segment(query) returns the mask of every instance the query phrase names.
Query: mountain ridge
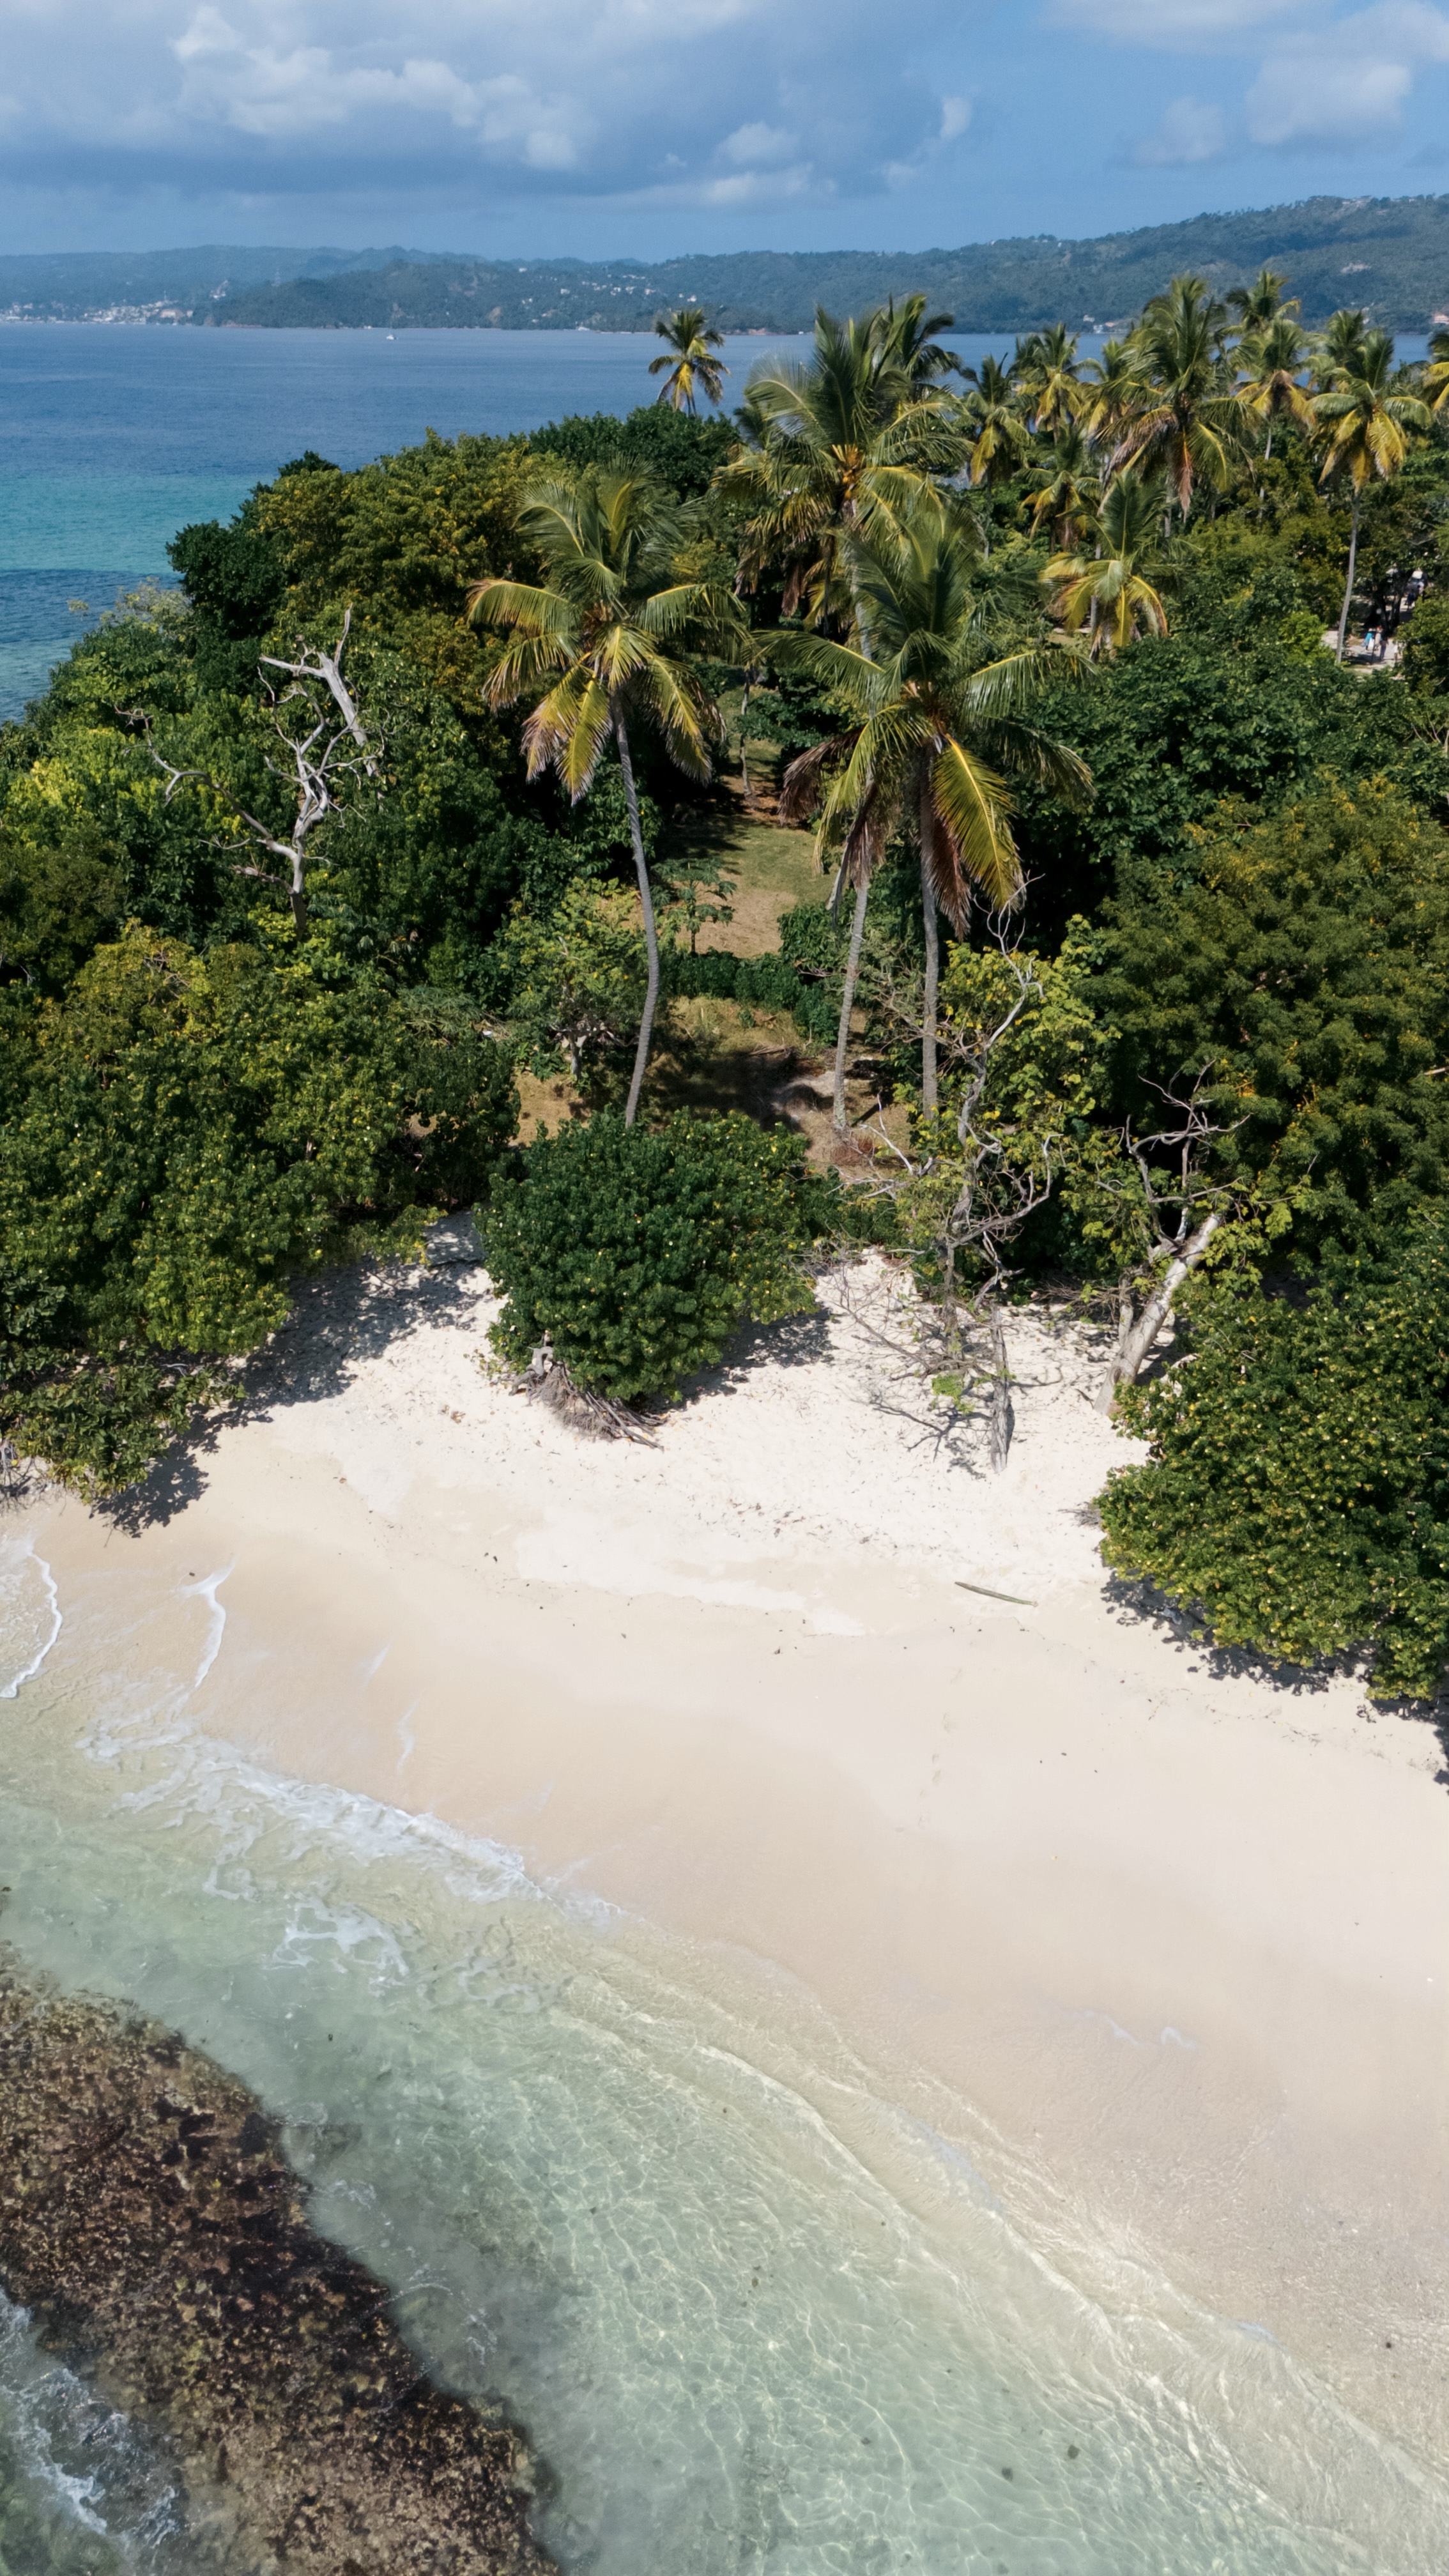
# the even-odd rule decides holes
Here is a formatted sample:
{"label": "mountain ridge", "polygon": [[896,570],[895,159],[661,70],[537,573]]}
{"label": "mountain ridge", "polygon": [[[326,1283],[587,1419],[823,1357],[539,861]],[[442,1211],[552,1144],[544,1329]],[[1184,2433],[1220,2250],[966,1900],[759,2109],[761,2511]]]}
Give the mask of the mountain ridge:
{"label": "mountain ridge", "polygon": [[1449,317],[1449,195],[1406,198],[1315,198],[1269,209],[1210,214],[1077,240],[1044,234],[911,252],[745,252],[688,254],[662,261],[502,260],[391,247],[357,252],[209,246],[176,252],[0,255],[0,319],[153,319],[223,327],[380,328],[561,328],[647,332],[661,308],[702,301],[716,323],[731,331],[809,329],[816,303],[852,311],[918,290],[951,311],[961,332],[1011,332],[1065,319],[1076,330],[1126,323],[1172,274],[1195,270],[1219,290],[1249,280],[1262,265],[1286,270],[1310,324],[1344,304],[1364,304],[1374,320],[1398,329],[1426,330]]}

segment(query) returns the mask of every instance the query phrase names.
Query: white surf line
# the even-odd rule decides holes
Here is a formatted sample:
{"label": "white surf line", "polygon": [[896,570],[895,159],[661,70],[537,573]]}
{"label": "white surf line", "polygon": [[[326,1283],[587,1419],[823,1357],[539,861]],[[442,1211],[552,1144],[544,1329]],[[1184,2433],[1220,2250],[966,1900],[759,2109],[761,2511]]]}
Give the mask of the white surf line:
{"label": "white surf line", "polygon": [[180,1598],[201,1597],[207,1602],[211,1614],[202,1656],[191,1687],[193,1691],[201,1687],[216,1662],[221,1646],[227,1619],[226,1611],[217,1598],[218,1591],[234,1569],[235,1559],[222,1569],[178,1589]]}
{"label": "white surf line", "polygon": [[0,1698],[13,1700],[17,1697],[20,1687],[38,1673],[61,1632],[63,1616],[59,1609],[58,1590],[48,1562],[37,1554],[32,1540],[27,1540],[22,1551],[22,1559],[31,1558],[40,1572],[42,1581],[48,1594],[52,1622],[51,1633],[29,1664],[0,1691]]}

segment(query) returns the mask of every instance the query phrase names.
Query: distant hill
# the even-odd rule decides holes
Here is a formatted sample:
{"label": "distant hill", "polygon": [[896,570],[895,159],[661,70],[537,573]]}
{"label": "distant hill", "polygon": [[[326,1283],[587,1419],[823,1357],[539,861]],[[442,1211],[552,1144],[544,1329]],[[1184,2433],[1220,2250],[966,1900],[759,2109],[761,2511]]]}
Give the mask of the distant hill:
{"label": "distant hill", "polygon": [[363,328],[458,327],[648,329],[659,310],[697,299],[726,329],[807,330],[817,303],[845,313],[921,288],[967,332],[1011,332],[1062,318],[1077,329],[1125,321],[1174,273],[1196,270],[1221,289],[1249,278],[1264,264],[1287,270],[1310,323],[1351,302],[1396,329],[1424,330],[1449,313],[1449,196],[1396,199],[1318,198],[1261,212],[1214,215],[1076,242],[1041,236],[911,253],[749,253],[689,256],[663,262],[499,261],[391,247],[357,251],[216,245],[164,252],[0,255],[0,319],[144,319],[259,327]]}
{"label": "distant hill", "polygon": [[475,259],[353,261],[347,274],[297,273],[288,283],[231,291],[195,318],[231,325],[348,328],[464,327],[646,329],[660,309],[698,299],[723,328],[791,331],[809,328],[816,303],[847,313],[920,288],[967,332],[1014,331],[1059,319],[1079,328],[1126,320],[1175,273],[1196,270],[1220,288],[1245,281],[1266,264],[1288,271],[1309,322],[1321,321],[1344,303],[1365,305],[1376,320],[1401,329],[1422,330],[1449,313],[1449,196],[1400,199],[1318,199],[1261,212],[1215,215],[1077,242],[1042,236],[913,253],[750,253],[690,256],[661,263],[491,262]]}
{"label": "distant hill", "polygon": [[155,252],[90,252],[0,255],[0,319],[67,320],[138,318],[200,319],[215,299],[297,278],[331,278],[355,269],[378,270],[403,262],[423,266],[432,255],[396,247],[358,251],[212,245]]}

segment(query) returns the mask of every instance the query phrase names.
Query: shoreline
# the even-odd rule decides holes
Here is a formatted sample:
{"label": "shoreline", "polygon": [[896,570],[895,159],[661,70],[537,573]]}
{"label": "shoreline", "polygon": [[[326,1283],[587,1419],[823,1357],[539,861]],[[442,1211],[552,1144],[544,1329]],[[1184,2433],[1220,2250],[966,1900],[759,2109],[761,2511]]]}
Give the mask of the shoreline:
{"label": "shoreline", "polygon": [[1083,2286],[1158,2264],[1185,2297],[1278,2343],[1410,2452],[1442,2463],[1449,2426],[1444,2140],[1449,2127],[1449,1821],[1432,1727],[1364,1710],[1351,1680],[1294,1688],[1197,1651],[1114,1600],[1097,1564],[1089,1504],[1112,1463],[1138,1453],[1092,1413],[1090,1357],[1076,1338],[1016,1325],[1018,1440],[999,1482],[917,1446],[876,1349],[838,1312],[762,1337],[664,1421],[656,1449],[592,1443],[476,1367],[492,1307],[481,1271],[459,1264],[341,1276],[309,1295],[270,1352],[252,1415],[157,1473],[146,1519],[44,1496],[11,1524],[50,1565],[65,1620],[48,1671],[110,1655],[145,1609],[173,1628],[192,1721],[288,1774],[325,1782],[516,1848],[533,1876],[676,1941],[756,2010],[821,2013],[892,2104],[986,2159],[988,2185],[1039,2177]]}

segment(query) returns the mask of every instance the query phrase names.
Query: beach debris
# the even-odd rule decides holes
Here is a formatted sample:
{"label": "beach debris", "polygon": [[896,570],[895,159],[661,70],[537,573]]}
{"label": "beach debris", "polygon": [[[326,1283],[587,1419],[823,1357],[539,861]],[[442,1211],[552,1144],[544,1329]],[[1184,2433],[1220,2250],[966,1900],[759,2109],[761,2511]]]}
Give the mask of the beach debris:
{"label": "beach debris", "polygon": [[26,2310],[43,2348],[56,2353],[170,2454],[199,2559],[275,2576],[549,2576],[553,2565],[529,2534],[527,2516],[534,2465],[517,2427],[433,2385],[392,2322],[388,2287],[309,2225],[304,2188],[279,2147],[277,2126],[243,2084],[165,2029],[108,2002],[61,1996],[0,1950],[0,2287]]}
{"label": "beach debris", "polygon": [[[619,1438],[656,1449],[659,1445],[646,1418],[619,1400],[579,1386],[547,1337],[533,1349],[527,1367],[520,1371],[503,1370],[514,1390],[543,1400],[583,1435],[600,1438]],[[491,1373],[498,1374],[496,1363]]]}
{"label": "beach debris", "polygon": [[1022,1596],[1016,1596],[988,1587],[956,1578],[956,1586],[980,1595],[1019,1606],[1036,1607],[1037,1603]]}

